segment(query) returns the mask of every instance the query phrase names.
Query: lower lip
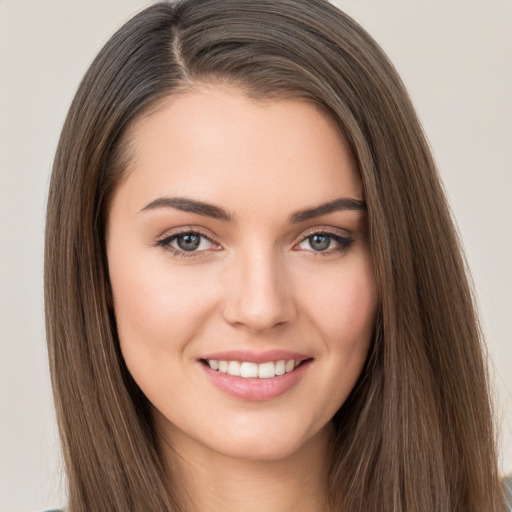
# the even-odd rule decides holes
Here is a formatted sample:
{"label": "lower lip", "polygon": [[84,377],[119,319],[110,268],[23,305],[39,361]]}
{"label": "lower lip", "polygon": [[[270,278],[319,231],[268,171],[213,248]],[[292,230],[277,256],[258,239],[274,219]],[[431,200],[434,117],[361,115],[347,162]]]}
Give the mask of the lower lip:
{"label": "lower lip", "polygon": [[249,401],[264,401],[273,399],[283,394],[294,386],[300,380],[307,370],[312,362],[312,360],[307,360],[290,372],[282,375],[271,378],[264,379],[258,378],[247,378],[234,376],[214,370],[202,362],[199,363],[205,373],[212,383],[219,389],[229,395],[236,398]]}

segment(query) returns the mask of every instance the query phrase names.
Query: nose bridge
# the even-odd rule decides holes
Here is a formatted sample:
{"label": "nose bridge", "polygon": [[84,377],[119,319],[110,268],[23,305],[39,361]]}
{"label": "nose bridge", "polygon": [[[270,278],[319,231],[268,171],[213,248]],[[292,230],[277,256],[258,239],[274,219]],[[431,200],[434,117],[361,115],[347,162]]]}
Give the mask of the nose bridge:
{"label": "nose bridge", "polygon": [[244,325],[254,332],[260,332],[290,322],[296,314],[292,287],[281,255],[272,247],[267,246],[258,248],[252,247],[251,249],[245,250],[236,255],[230,273],[230,280],[231,284],[226,306],[226,318],[231,324]]}

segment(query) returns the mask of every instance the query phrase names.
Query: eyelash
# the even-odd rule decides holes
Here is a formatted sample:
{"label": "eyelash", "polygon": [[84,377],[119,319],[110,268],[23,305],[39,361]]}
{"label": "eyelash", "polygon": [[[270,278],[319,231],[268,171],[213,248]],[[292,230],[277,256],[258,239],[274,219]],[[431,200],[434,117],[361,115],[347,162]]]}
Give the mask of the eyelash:
{"label": "eyelash", "polygon": [[205,250],[199,251],[185,251],[171,246],[172,242],[181,236],[188,235],[193,235],[206,240],[211,244],[215,246],[219,246],[210,237],[194,229],[184,229],[184,230],[165,236],[157,241],[156,245],[163,248],[165,251],[169,251],[175,258],[184,258],[193,257],[195,258],[207,256],[206,252]]}
{"label": "eyelash", "polygon": [[346,252],[355,240],[350,236],[344,236],[338,233],[331,232],[327,230],[318,230],[309,232],[303,236],[301,240],[296,246],[301,245],[301,244],[314,236],[324,236],[328,237],[336,243],[337,243],[339,247],[331,248],[330,247],[323,251],[314,251],[312,248],[310,251],[313,256],[326,256],[330,255],[334,253],[342,253]]}
{"label": "eyelash", "polygon": [[[191,257],[195,258],[207,256],[207,250],[193,251],[185,251],[171,246],[171,243],[181,236],[188,235],[193,235],[208,241],[212,245],[219,247],[210,237],[199,231],[192,229],[187,229],[166,236],[156,241],[156,245],[171,253],[175,258],[187,258]],[[314,236],[326,236],[331,238],[339,246],[333,249],[329,248],[323,251],[315,251],[311,248],[310,252],[315,256],[325,256],[330,255],[336,252],[342,253],[348,250],[355,240],[349,236],[343,236],[338,233],[334,233],[326,230],[319,230],[307,233],[294,247],[296,247]]]}

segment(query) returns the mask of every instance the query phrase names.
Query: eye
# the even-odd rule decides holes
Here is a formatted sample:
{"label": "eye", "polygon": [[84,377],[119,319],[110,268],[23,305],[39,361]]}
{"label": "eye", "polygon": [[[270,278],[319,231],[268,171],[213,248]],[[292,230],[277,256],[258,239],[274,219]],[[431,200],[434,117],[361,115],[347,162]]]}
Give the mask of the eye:
{"label": "eye", "polygon": [[185,231],[166,236],[157,242],[158,245],[180,257],[194,256],[210,249],[218,249],[221,247],[214,243],[211,239],[199,232],[195,231]]}
{"label": "eye", "polygon": [[304,238],[298,245],[299,249],[312,251],[318,253],[331,253],[335,251],[339,251],[341,252],[347,250],[354,241],[351,237],[341,235],[327,232],[315,232]]}

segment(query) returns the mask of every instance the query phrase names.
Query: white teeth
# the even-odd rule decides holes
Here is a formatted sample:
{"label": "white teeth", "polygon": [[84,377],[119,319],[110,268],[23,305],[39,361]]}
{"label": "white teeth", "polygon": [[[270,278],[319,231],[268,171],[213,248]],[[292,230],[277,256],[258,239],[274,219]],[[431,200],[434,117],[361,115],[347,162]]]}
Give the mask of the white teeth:
{"label": "white teeth", "polygon": [[274,362],[267,362],[259,364],[250,362],[245,362],[218,360],[206,360],[211,369],[234,376],[240,376],[244,378],[260,378],[264,379],[282,375],[292,371],[302,362],[294,360],[281,360]]}
{"label": "white teeth", "polygon": [[247,378],[251,378],[258,377],[258,366],[256,363],[244,362],[242,364],[241,362],[241,367],[240,376]]}
{"label": "white teeth", "polygon": [[227,373],[233,376],[240,376],[241,374],[241,366],[239,362],[237,361],[230,361],[229,360]]}
{"label": "white teeth", "polygon": [[295,368],[295,362],[294,360],[290,360],[286,362],[285,370],[287,373],[291,371]]}
{"label": "white teeth", "polygon": [[266,362],[268,363],[263,363],[258,365],[258,377],[261,378],[270,378],[275,377],[276,373],[275,372],[275,363],[273,362]]}
{"label": "white teeth", "polygon": [[284,360],[280,360],[275,363],[275,374],[279,376],[279,375],[283,375],[286,371],[286,364]]}

